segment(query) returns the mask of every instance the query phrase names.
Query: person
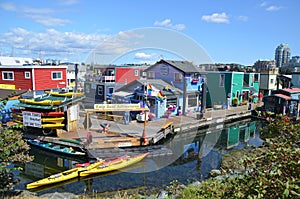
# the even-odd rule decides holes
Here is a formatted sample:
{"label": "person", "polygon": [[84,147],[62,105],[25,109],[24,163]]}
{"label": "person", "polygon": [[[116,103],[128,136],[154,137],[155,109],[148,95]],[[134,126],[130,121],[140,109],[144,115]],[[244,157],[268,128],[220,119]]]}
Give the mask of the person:
{"label": "person", "polygon": [[102,133],[105,134],[107,134],[110,126],[110,124],[106,122],[102,122],[100,125],[103,129],[102,128]]}
{"label": "person", "polygon": [[263,95],[260,91],[259,96],[259,102],[262,102]]}

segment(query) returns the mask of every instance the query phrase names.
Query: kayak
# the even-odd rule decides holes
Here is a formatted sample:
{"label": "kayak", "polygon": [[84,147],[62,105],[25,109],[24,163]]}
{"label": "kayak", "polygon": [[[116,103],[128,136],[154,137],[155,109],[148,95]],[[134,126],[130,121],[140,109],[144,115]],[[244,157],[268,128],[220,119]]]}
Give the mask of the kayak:
{"label": "kayak", "polygon": [[43,121],[41,122],[45,122],[48,123],[46,122],[51,123],[59,123],[63,122],[65,118],[64,117],[60,117],[54,118],[56,117],[53,117],[49,118],[44,118],[40,119]]}
{"label": "kayak", "polygon": [[45,129],[59,129],[64,127],[66,125],[62,124],[42,124],[42,127]]}
{"label": "kayak", "polygon": [[87,171],[96,167],[97,167],[102,164],[104,160],[101,160],[92,164],[87,167],[77,167],[60,173],[52,175],[46,178],[30,183],[26,185],[26,188],[29,189],[37,188],[38,187],[60,182],[69,180],[73,178],[79,177],[80,172],[85,171]]}
{"label": "kayak", "polygon": [[20,102],[28,104],[41,105],[49,106],[50,105],[58,105],[62,103],[62,100],[48,100],[36,101],[33,99],[19,99]]}
{"label": "kayak", "polygon": [[124,168],[132,165],[144,159],[149,153],[150,152],[142,154],[141,154],[131,157],[126,158],[119,161],[114,162],[113,164],[109,164],[109,162],[106,166],[104,163],[98,167],[96,167],[92,169],[80,172],[80,176],[84,177],[85,176],[96,174],[113,171],[116,170]]}
{"label": "kayak", "polygon": [[[127,155],[122,155],[124,156],[120,156],[111,158],[105,158],[103,164],[102,162],[101,167],[104,167],[115,164],[122,162],[122,161],[127,159],[131,157]],[[87,162],[85,163],[78,163],[77,162],[76,167],[85,167],[91,165],[89,164],[93,164],[91,162]]]}
{"label": "kayak", "polygon": [[34,140],[28,140],[28,142],[32,145],[48,150],[53,152],[57,152],[68,155],[82,156],[86,155],[86,153],[79,151],[77,151],[71,147],[64,146],[59,144],[56,144],[49,142]]}
{"label": "kayak", "polygon": [[42,117],[60,117],[64,116],[64,112],[43,112],[41,113]]}
{"label": "kayak", "polygon": [[84,95],[84,93],[67,92],[59,92],[55,91],[57,92],[53,91],[45,91],[46,93],[51,95],[53,96],[68,97],[74,97],[72,96],[77,97],[79,97]]}

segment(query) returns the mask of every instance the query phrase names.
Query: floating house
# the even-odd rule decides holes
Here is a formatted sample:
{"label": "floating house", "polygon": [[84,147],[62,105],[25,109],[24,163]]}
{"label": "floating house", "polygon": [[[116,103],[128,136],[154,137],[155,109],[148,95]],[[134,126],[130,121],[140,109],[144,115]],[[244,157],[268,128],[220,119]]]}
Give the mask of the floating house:
{"label": "floating house", "polygon": [[159,118],[172,115],[176,115],[181,108],[180,107],[183,101],[182,96],[182,91],[179,89],[174,87],[168,83],[162,80],[158,79],[151,79],[147,80],[136,80],[124,86],[117,90],[113,95],[113,103],[122,103],[120,102],[129,103],[140,103],[142,107],[148,107],[151,113],[154,113],[155,117]]}
{"label": "floating house", "polygon": [[110,101],[112,94],[117,89],[135,80],[141,79],[142,73],[146,66],[142,65],[143,66],[128,65],[130,66],[102,65],[92,66],[92,70],[87,71],[85,78],[84,88],[85,96],[86,94],[85,104],[93,106],[93,104],[102,103],[105,101]]}
{"label": "floating house", "polygon": [[287,88],[285,89],[281,89],[273,91],[270,96],[265,96],[263,99],[264,104],[263,106],[263,110],[269,112],[271,112],[277,114],[283,114],[288,116],[292,118],[298,119],[299,117],[299,102],[300,88]]}
{"label": "floating house", "polygon": [[66,87],[67,83],[67,76],[66,78],[67,70],[67,66],[34,65],[28,64],[30,65],[0,65],[0,73],[1,75],[0,80],[0,84],[2,88],[14,89],[29,90],[44,90],[54,88],[62,88]]}
{"label": "floating house", "polygon": [[231,106],[236,106],[240,104],[246,103],[250,100],[253,102],[257,102],[257,97],[259,89],[260,73],[249,73],[230,71],[209,71],[205,74],[207,81],[208,92],[207,95],[207,107],[218,108],[223,108]]}
{"label": "floating house", "polygon": [[179,102],[179,107],[180,105],[184,114],[190,111],[198,110],[202,95],[201,93],[202,89],[202,85],[204,81],[205,77],[202,73],[201,75],[199,68],[191,62],[187,61],[160,60],[145,70],[147,74],[147,79],[150,80],[158,79],[162,80],[166,82],[170,85],[169,88],[175,88],[181,90],[182,95],[181,97],[182,101]]}

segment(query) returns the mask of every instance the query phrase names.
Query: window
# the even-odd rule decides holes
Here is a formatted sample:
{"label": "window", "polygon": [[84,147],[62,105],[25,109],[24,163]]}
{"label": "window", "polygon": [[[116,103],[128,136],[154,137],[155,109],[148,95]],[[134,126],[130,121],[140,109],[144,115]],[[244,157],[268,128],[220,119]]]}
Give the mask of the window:
{"label": "window", "polygon": [[219,85],[220,87],[224,87],[225,78],[225,74],[220,74],[220,80]]}
{"label": "window", "polygon": [[139,71],[137,70],[134,71],[134,76],[139,76]]}
{"label": "window", "polygon": [[59,72],[52,72],[52,80],[61,80],[62,78],[62,72],[61,71]]}
{"label": "window", "polygon": [[273,84],[274,83],[274,79],[270,79],[270,83]]}
{"label": "window", "polygon": [[25,72],[25,79],[30,79],[30,72]]}
{"label": "window", "polygon": [[154,79],[155,77],[155,73],[153,72],[148,72],[148,78],[150,79]]}
{"label": "window", "polygon": [[14,80],[14,73],[12,72],[4,72],[3,70],[2,75],[2,80]]}
{"label": "window", "polygon": [[257,82],[259,81],[259,74],[254,74],[254,81]]}
{"label": "window", "polygon": [[111,94],[114,92],[114,87],[109,87],[108,89],[108,93]]}
{"label": "window", "polygon": [[182,74],[180,73],[174,73],[175,78],[174,76],[174,78],[175,80],[173,81],[177,82],[181,82],[182,80]]}

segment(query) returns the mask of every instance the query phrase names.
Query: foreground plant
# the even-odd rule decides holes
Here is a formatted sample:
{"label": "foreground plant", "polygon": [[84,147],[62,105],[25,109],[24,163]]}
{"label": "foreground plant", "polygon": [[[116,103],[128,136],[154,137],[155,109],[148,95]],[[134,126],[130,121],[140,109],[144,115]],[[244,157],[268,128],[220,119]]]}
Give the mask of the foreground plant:
{"label": "foreground plant", "polygon": [[[32,161],[32,157],[28,155],[29,148],[28,144],[22,139],[22,134],[21,129],[22,125],[15,125],[10,127],[4,126],[0,122],[0,183],[0,192],[6,191],[13,187],[19,180],[14,179],[13,170],[19,170],[22,168],[15,165],[18,164],[22,164],[29,161]],[[0,107],[1,111],[5,105],[7,100],[4,100]]]}
{"label": "foreground plant", "polygon": [[267,138],[263,147],[267,148],[257,156],[251,156],[255,149],[251,150],[249,155],[245,156],[241,162],[244,167],[246,172],[244,174],[233,177],[224,178],[219,180],[212,179],[202,182],[201,186],[197,187],[193,186],[189,186],[185,189],[181,190],[181,198],[246,198],[250,199],[255,198],[300,198],[300,163],[299,159],[300,155],[300,150],[299,145],[300,141],[299,136],[300,127],[299,123],[293,124],[284,116],[279,116],[267,126],[262,129],[262,136]]}

